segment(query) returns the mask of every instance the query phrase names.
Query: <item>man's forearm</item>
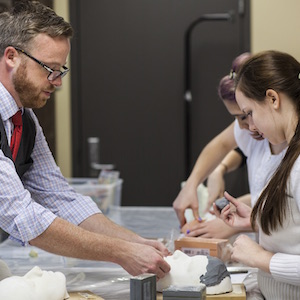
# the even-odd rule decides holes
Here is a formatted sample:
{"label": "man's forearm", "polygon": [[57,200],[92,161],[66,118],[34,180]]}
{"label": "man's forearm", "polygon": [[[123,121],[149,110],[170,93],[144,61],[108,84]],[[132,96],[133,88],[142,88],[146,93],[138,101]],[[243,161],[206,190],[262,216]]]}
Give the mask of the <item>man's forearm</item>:
{"label": "man's forearm", "polygon": [[[163,257],[168,254],[167,248],[160,242],[153,240],[147,240],[124,228],[119,227],[101,214],[96,214],[82,223],[81,227],[72,224],[60,218],[56,218],[52,223],[41,235],[30,241],[30,244],[52,253],[59,255],[82,259],[112,262],[121,265],[130,275],[137,275],[145,273],[153,273],[157,275],[157,278],[162,278],[171,269]],[[96,225],[91,225],[93,221]],[[101,220],[102,224],[98,224]],[[95,228],[100,227],[100,229]]]}
{"label": "man's forearm", "polygon": [[120,239],[89,231],[57,217],[52,223],[41,235],[30,241],[30,244],[49,252],[59,255],[83,259],[108,261],[116,263],[119,257],[115,257],[122,252],[121,249],[127,242]]}
{"label": "man's forearm", "polygon": [[135,242],[139,243],[144,242],[144,239],[135,233],[113,222],[103,214],[95,214],[83,221],[79,226],[82,228],[92,232],[107,235],[111,237],[119,238],[126,241]]}

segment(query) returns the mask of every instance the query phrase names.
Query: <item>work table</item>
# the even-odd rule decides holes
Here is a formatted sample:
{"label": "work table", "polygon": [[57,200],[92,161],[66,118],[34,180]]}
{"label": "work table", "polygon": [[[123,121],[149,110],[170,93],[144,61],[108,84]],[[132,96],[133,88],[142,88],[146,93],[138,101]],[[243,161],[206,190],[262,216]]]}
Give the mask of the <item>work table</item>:
{"label": "work table", "polygon": [[[113,299],[120,299],[125,300],[130,299],[130,275],[122,268],[116,264],[105,262],[89,261],[64,257],[52,254],[31,246],[27,247],[22,247],[9,239],[0,244],[0,258],[6,262],[11,270],[13,275],[18,275],[22,276],[36,265],[44,270],[53,271],[60,271],[66,274],[68,291],[83,291],[88,290],[100,296],[106,300]],[[117,223],[147,238],[158,238],[165,241],[171,241],[170,246],[179,233],[179,224],[175,212],[172,207],[122,207],[116,206],[109,209],[107,216]]]}

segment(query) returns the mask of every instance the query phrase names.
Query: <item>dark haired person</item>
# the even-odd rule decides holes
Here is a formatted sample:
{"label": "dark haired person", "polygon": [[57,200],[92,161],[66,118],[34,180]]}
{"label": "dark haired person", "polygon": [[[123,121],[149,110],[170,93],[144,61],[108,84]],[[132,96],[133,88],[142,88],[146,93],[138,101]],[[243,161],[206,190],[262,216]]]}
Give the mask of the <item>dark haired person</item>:
{"label": "dark haired person", "polygon": [[[210,142],[203,150],[200,154],[191,174],[183,188],[173,203],[173,206],[177,214],[181,227],[186,223],[184,215],[186,208],[192,208],[195,219],[199,219],[198,207],[197,186],[207,178],[207,184],[209,197],[206,211],[208,211],[215,200],[223,195],[225,187],[224,182],[224,174],[238,168],[241,164],[245,162],[245,158],[242,152],[237,149],[233,150],[236,145],[233,134],[233,124],[225,130]],[[230,74],[226,75],[219,81],[218,92],[219,97],[223,102],[229,113],[234,116],[241,129],[249,130],[249,125],[244,113],[240,110],[235,98],[235,93],[234,78],[243,63],[251,56],[250,53],[243,53],[235,58],[232,63]],[[204,223],[200,224],[195,224],[194,228],[191,228],[189,235],[192,236],[201,235],[206,237],[223,238],[230,237],[232,229],[220,231],[216,220],[215,222],[216,228]],[[251,133],[252,137],[259,140],[263,138],[257,133]],[[228,133],[231,137],[226,137]],[[250,194],[247,198],[250,199]],[[250,206],[250,200],[248,201]]]}
{"label": "dark haired person", "polygon": [[[253,164],[260,165],[263,157],[270,153],[269,144],[278,149],[283,149],[284,156],[280,164],[272,173],[267,170],[259,175],[253,169],[253,176],[265,183],[259,192],[253,194],[255,204],[253,209],[236,200],[228,194],[225,194],[226,198],[231,201],[232,205],[227,205],[222,211],[221,217],[229,225],[250,230],[255,228],[259,233],[259,244],[244,235],[240,235],[233,244],[232,258],[251,267],[258,268],[258,285],[265,299],[300,299],[300,187],[299,183],[300,169],[300,129],[299,125],[300,115],[300,63],[289,54],[277,51],[264,51],[255,55],[244,64],[236,78],[236,98],[240,108],[247,116],[250,130],[259,132],[265,139],[263,143],[255,141],[241,132],[238,144],[240,148],[245,150]],[[214,209],[219,217],[218,211]]]}

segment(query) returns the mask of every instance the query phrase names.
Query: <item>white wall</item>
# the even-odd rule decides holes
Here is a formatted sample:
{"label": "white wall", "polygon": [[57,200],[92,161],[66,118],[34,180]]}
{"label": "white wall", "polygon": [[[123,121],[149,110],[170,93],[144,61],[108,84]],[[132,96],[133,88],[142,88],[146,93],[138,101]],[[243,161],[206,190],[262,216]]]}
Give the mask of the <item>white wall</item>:
{"label": "white wall", "polygon": [[300,20],[299,16],[300,10],[300,0],[251,0],[251,52],[255,53],[263,50],[267,50],[271,49],[286,52],[294,56],[300,62],[300,35],[299,31],[300,27]]}

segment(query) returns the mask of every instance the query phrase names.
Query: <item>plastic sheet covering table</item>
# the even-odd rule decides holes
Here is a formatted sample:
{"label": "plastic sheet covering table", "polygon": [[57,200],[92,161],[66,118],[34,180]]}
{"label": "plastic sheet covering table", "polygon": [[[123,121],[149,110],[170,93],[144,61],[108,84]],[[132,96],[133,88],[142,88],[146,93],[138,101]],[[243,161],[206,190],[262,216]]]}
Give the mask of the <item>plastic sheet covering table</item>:
{"label": "plastic sheet covering table", "polygon": [[[49,253],[34,247],[22,247],[18,244],[10,240],[6,240],[0,244],[0,259],[4,260],[8,265],[13,275],[18,275],[22,276],[36,265],[44,270],[51,271],[60,271],[66,274],[68,291],[81,291],[88,290],[106,299],[120,299],[125,300],[130,299],[130,275],[118,265],[112,263],[82,260],[63,257]],[[179,234],[179,224],[175,213],[172,207],[116,207],[110,207],[108,217],[117,223],[147,238],[158,238],[167,241],[173,241]]]}

